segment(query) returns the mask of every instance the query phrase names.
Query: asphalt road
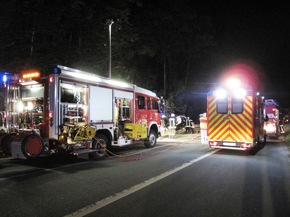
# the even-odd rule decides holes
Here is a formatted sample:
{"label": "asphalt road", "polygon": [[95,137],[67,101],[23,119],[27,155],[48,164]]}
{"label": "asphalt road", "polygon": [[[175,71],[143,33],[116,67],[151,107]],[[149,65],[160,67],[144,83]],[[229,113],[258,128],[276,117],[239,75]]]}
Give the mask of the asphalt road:
{"label": "asphalt road", "polygon": [[108,216],[112,217],[165,216],[198,216],[256,216],[277,217],[290,216],[290,155],[289,148],[281,141],[270,141],[252,156],[240,151],[222,150],[214,150],[200,144],[199,139],[190,135],[160,140],[155,149],[146,149],[141,145],[115,151],[113,155],[102,161],[89,161],[85,159],[67,159],[51,158],[28,161],[9,159],[0,159],[0,210],[1,216],[35,216],[39,217],[54,216]]}

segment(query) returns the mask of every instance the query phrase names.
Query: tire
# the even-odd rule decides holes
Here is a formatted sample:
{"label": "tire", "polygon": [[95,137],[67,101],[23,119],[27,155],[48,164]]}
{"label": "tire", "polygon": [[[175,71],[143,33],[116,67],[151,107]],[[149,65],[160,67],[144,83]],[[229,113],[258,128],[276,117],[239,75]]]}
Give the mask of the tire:
{"label": "tire", "polygon": [[35,159],[35,158],[39,157],[43,150],[44,144],[43,140],[42,139],[39,135],[35,134],[31,134],[31,135],[26,136],[22,142],[21,147],[22,152],[24,156],[25,156],[29,159]]}
{"label": "tire", "polygon": [[3,136],[0,146],[1,144],[1,149],[4,155],[5,154],[6,156],[10,156],[11,154],[11,144],[14,138],[15,134],[6,134]]}
{"label": "tire", "polygon": [[148,139],[144,144],[146,148],[152,148],[156,145],[157,139],[157,134],[154,130],[150,130],[149,134]]}
{"label": "tire", "polygon": [[107,155],[107,149],[109,146],[109,142],[108,138],[104,135],[103,134],[99,134],[98,136],[97,134],[97,139],[93,138],[93,142],[92,147],[93,149],[97,149],[96,151],[89,154],[89,158],[93,160],[99,160],[104,159]]}

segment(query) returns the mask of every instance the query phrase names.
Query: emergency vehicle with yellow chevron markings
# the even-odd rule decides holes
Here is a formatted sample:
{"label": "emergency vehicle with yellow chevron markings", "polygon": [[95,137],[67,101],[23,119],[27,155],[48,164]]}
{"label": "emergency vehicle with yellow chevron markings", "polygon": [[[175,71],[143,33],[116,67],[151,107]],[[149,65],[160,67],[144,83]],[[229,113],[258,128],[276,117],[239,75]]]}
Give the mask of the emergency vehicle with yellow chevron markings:
{"label": "emergency vehicle with yellow chevron markings", "polygon": [[263,128],[264,124],[264,118],[263,99],[258,92],[251,91],[247,91],[241,88],[231,89],[227,88],[209,92],[207,96],[207,110],[208,126],[207,133],[209,146],[215,148],[225,149],[248,150],[259,144],[263,144],[266,140],[266,136]]}

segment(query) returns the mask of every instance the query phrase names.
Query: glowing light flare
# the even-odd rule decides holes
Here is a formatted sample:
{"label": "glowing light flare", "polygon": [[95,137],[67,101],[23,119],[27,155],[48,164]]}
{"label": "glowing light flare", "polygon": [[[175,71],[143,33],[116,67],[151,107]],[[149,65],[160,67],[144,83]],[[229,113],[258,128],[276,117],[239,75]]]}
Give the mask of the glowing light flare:
{"label": "glowing light flare", "polygon": [[33,80],[31,81],[20,81],[20,84],[23,85],[33,85],[38,84],[38,82]]}
{"label": "glowing light flare", "polygon": [[31,72],[27,72],[22,74],[22,78],[24,79],[28,79],[39,78],[40,76],[40,72],[38,71],[35,71]]}
{"label": "glowing light flare", "polygon": [[7,75],[3,75],[2,81],[5,83],[7,82]]}
{"label": "glowing light flare", "polygon": [[237,98],[244,98],[246,96],[247,92],[246,90],[242,88],[239,88],[234,91],[234,96]]}
{"label": "glowing light flare", "polygon": [[70,76],[78,79],[82,79],[95,82],[100,82],[101,80],[100,78],[96,76],[83,73],[75,72],[67,71],[63,71],[62,74],[66,74]]}
{"label": "glowing light flare", "polygon": [[241,87],[241,80],[237,78],[231,78],[227,80],[226,83],[227,87],[231,89],[233,89]]}
{"label": "glowing light flare", "polygon": [[21,100],[19,103],[18,101],[18,111],[19,113],[23,112],[24,106]]}
{"label": "glowing light flare", "polygon": [[113,80],[105,80],[105,82],[111,85],[122,87],[128,87],[130,86],[126,83],[121,81]]}
{"label": "glowing light flare", "polygon": [[227,95],[227,94],[226,90],[222,89],[216,89],[218,90],[214,91],[214,96],[219,99],[224,99]]}
{"label": "glowing light flare", "polygon": [[263,128],[265,129],[267,133],[275,132],[276,130],[276,126],[273,124],[268,124]]}
{"label": "glowing light flare", "polygon": [[32,109],[33,111],[34,106],[32,102],[28,102],[27,105],[27,110],[31,111]]}
{"label": "glowing light flare", "polygon": [[224,83],[230,78],[232,78],[239,79],[241,83],[240,87],[244,87],[246,89],[255,91],[263,89],[263,83],[264,77],[261,71],[259,66],[254,63],[245,61],[239,61],[241,62],[234,63],[230,65],[225,69],[221,75],[220,80],[223,84]]}

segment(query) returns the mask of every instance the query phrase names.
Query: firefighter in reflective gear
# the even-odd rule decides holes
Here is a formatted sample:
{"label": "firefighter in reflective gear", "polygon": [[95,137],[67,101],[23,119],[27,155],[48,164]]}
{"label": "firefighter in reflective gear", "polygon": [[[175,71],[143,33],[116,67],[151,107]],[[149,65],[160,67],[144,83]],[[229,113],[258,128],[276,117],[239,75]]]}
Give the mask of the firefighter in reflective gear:
{"label": "firefighter in reflective gear", "polygon": [[206,144],[208,143],[207,140],[207,118],[206,113],[202,114],[200,116],[200,126],[201,142],[202,144]]}
{"label": "firefighter in reflective gear", "polygon": [[176,120],[175,115],[176,114],[172,113],[169,118],[169,125],[168,130],[169,128],[169,132],[168,135],[169,133],[169,138],[173,138],[175,136],[176,132]]}

